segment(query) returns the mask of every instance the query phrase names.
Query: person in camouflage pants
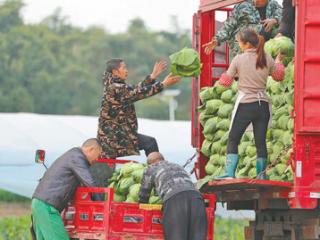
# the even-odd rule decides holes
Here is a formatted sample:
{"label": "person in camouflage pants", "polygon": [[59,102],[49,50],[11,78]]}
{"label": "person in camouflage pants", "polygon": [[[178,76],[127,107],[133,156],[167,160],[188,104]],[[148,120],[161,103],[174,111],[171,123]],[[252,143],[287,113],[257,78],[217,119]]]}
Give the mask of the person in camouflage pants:
{"label": "person in camouflage pants", "polygon": [[145,79],[135,86],[130,85],[125,82],[128,76],[128,71],[124,61],[121,59],[112,59],[107,62],[107,65],[103,80],[105,86],[101,106],[99,121],[98,138],[100,141],[103,149],[102,158],[114,158],[131,155],[139,155],[139,150],[144,150],[147,157],[152,152],[159,150],[155,138],[144,135],[138,133],[138,127],[137,118],[134,105],[134,102],[147,98],[161,92],[165,88],[177,83],[180,79],[180,77],[169,75],[161,82],[155,80],[166,68],[167,62],[161,61],[155,64],[152,73],[145,78]]}
{"label": "person in camouflage pants", "polygon": [[228,42],[228,46],[231,51],[232,58],[233,57],[240,52],[240,49],[235,39],[236,34],[241,30],[247,28],[254,28],[258,32],[264,37],[266,41],[272,37],[273,32],[274,28],[278,25],[282,16],[282,9],[276,0],[247,0],[234,6],[231,17],[226,20],[221,28],[209,43],[204,44],[203,47],[205,47],[205,53],[210,54],[213,49],[218,46],[225,42]]}

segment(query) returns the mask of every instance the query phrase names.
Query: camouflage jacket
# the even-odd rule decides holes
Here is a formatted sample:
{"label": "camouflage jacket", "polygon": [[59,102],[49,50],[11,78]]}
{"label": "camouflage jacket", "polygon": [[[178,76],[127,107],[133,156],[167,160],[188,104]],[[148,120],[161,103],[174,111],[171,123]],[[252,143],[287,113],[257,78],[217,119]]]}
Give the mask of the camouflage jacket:
{"label": "camouflage jacket", "polygon": [[126,83],[122,80],[109,75],[105,75],[104,80],[105,85],[101,107],[99,121],[98,138],[101,142],[103,149],[102,158],[113,158],[131,155],[139,155],[139,151],[137,135],[138,125],[135,111],[134,102],[151,96],[163,91],[163,84],[152,79],[148,76],[136,86],[132,86]]}
{"label": "camouflage jacket", "polygon": [[[240,52],[239,46],[235,41],[235,37],[238,32],[242,29],[250,27],[255,28],[258,32],[262,32],[263,26],[260,21],[265,19],[261,19],[258,9],[254,6],[252,0],[248,0],[246,1],[235,5],[232,11],[232,15],[225,21],[221,29],[216,33],[215,38],[218,42],[219,45],[225,42],[228,42],[231,53],[233,57]],[[282,16],[282,9],[276,0],[269,0],[269,1],[266,7],[266,19],[276,19],[279,23]]]}
{"label": "camouflage jacket", "polygon": [[149,167],[144,171],[139,194],[139,202],[146,203],[148,202],[152,189],[155,188],[156,192],[162,200],[163,202],[167,200],[174,195],[184,191],[197,191],[188,174],[182,167],[177,164],[164,161],[163,161],[147,166]]}

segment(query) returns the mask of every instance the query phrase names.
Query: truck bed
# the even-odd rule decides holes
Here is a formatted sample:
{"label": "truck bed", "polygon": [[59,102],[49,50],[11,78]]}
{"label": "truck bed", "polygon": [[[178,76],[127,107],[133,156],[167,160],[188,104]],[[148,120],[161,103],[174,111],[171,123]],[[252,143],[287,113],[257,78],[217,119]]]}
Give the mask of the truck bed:
{"label": "truck bed", "polygon": [[239,210],[253,210],[258,207],[265,206],[265,208],[274,207],[274,204],[278,204],[280,208],[287,208],[288,204],[287,200],[293,183],[287,182],[265,180],[261,180],[253,179],[243,178],[241,179],[230,179],[211,181],[204,185],[200,190],[207,194],[212,194],[216,196],[216,202],[226,202],[228,209]]}

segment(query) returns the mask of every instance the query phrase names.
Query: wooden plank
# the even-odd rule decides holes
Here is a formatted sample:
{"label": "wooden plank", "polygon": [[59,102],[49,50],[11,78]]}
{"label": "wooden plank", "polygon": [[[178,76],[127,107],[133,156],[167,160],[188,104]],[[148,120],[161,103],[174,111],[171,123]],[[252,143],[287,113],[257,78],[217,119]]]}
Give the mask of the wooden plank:
{"label": "wooden plank", "polygon": [[226,179],[222,180],[212,181],[208,183],[208,187],[212,190],[218,190],[216,191],[227,190],[236,190],[257,189],[261,189],[259,190],[268,189],[266,190],[273,189],[286,189],[291,188],[292,184],[289,182],[274,181],[266,180],[249,179],[245,178],[240,178],[242,179]]}

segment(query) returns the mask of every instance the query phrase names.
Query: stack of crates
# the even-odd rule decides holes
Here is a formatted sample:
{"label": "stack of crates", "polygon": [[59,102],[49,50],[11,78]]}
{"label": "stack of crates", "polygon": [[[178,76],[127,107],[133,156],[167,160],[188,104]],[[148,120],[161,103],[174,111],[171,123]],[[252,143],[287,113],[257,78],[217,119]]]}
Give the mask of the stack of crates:
{"label": "stack of crates", "polygon": [[[89,188],[79,187],[76,192],[74,200],[62,213],[63,221],[71,239],[86,240],[113,240],[128,239],[132,240],[153,239],[163,239],[162,225],[161,224],[162,218],[161,205],[118,202],[113,202],[113,195],[114,193],[112,188]],[[208,234],[208,240],[213,240],[214,221],[215,201],[214,195],[203,195],[207,204]],[[92,200],[92,194],[104,194],[105,201],[96,201]]]}

